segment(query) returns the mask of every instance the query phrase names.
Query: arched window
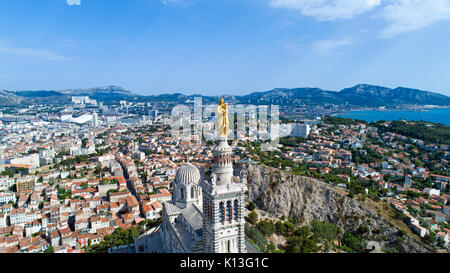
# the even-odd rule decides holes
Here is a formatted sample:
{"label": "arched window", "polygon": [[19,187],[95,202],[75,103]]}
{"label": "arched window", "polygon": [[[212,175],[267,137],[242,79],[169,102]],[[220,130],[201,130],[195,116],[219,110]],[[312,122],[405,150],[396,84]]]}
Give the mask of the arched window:
{"label": "arched window", "polygon": [[212,213],[212,207],[210,203],[208,203],[209,215],[209,219],[211,223],[212,221],[213,216]]}
{"label": "arched window", "polygon": [[224,218],[225,220],[224,215],[225,217],[224,203],[222,202],[220,202],[219,207],[219,222],[224,222]]}
{"label": "arched window", "polygon": [[183,199],[184,199],[184,190],[182,186],[180,189],[180,198]]}
{"label": "arched window", "polygon": [[191,187],[191,199],[194,199],[195,197],[194,187]]}
{"label": "arched window", "polygon": [[227,201],[227,212],[226,217],[227,221],[231,221],[232,219],[232,210],[231,201]]}
{"label": "arched window", "polygon": [[238,200],[234,200],[234,212],[233,210],[234,214],[234,219],[237,220],[238,220]]}

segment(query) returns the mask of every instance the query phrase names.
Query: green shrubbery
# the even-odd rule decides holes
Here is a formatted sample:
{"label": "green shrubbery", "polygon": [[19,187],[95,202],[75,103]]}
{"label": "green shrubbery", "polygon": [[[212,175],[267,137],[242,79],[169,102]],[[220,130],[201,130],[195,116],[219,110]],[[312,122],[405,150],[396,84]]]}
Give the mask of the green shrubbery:
{"label": "green shrubbery", "polygon": [[361,252],[361,251],[363,248],[363,244],[361,238],[361,236],[357,236],[350,231],[346,231],[344,234],[342,241],[342,243],[343,245],[348,247],[351,251],[352,252]]}
{"label": "green shrubbery", "polygon": [[[281,252],[304,253],[315,252],[319,251],[318,243],[322,243],[326,249],[329,249],[330,242],[334,241],[340,232],[340,229],[327,221],[320,221],[316,220],[312,222],[311,227],[305,226],[297,227],[294,219],[290,219],[284,222],[280,221],[275,222],[268,220],[263,220],[258,222],[252,226],[246,224],[246,235],[262,250],[270,252]],[[266,237],[271,237],[274,233],[286,237],[286,243],[278,251],[274,245],[268,244]],[[362,232],[366,229],[362,228]]]}
{"label": "green shrubbery", "polygon": [[256,210],[256,204],[252,201],[250,201],[247,207],[248,210],[253,211],[255,208]]}
{"label": "green shrubbery", "polygon": [[264,236],[258,229],[258,228],[248,225],[248,223],[246,223],[245,226],[245,233],[256,245],[261,251],[264,251],[266,248],[266,246],[268,243],[267,239]]}
{"label": "green shrubbery", "polygon": [[428,143],[439,144],[450,144],[450,127],[442,124],[433,124],[429,126],[430,122],[407,122],[400,120],[395,120],[397,121],[392,121],[389,127],[386,127],[379,123],[376,124],[379,130],[384,131],[388,131],[396,133],[405,136],[423,140]]}
{"label": "green shrubbery", "polygon": [[264,220],[257,223],[257,227],[260,232],[266,236],[271,236],[275,233],[276,229],[275,225],[273,222],[266,220]]}
{"label": "green shrubbery", "polygon": [[250,223],[254,225],[258,222],[258,216],[253,210],[248,216],[247,218],[246,216],[246,220]]}
{"label": "green shrubbery", "polygon": [[327,221],[323,221],[315,220],[312,223],[312,230],[315,236],[321,239],[331,241],[335,240],[339,231],[339,228],[332,224]]}
{"label": "green shrubbery", "polygon": [[140,232],[138,228],[133,226],[125,230],[121,228],[115,229],[113,233],[104,237],[104,240],[97,244],[90,247],[87,252],[92,253],[107,253],[109,248],[130,244],[134,243],[134,238],[139,236]]}

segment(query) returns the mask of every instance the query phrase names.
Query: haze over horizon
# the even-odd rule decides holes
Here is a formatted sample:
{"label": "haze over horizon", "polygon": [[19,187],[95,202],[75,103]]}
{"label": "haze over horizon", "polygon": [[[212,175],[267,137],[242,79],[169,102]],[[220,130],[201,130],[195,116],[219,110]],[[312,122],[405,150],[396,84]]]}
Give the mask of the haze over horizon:
{"label": "haze over horizon", "polygon": [[314,87],[336,91],[359,84],[367,84],[395,88],[399,86],[430,91],[450,95],[450,59],[449,36],[445,36],[450,27],[450,0],[418,0],[412,1],[390,0],[346,0],[332,1],[318,0],[314,4],[309,0],[220,0],[216,1],[198,0],[140,0],[126,1],[86,0],[78,1],[52,0],[36,3],[31,0],[0,1],[0,89],[19,90],[61,90],[116,85],[141,95],[169,93],[198,94],[215,96],[223,94],[240,95],[280,88]]}
{"label": "haze over horizon", "polygon": [[[271,91],[277,89],[285,89],[308,88],[318,88],[326,91],[330,91],[339,92],[346,88],[351,88],[358,85],[365,85],[365,83],[361,83],[353,86],[349,86],[339,90],[326,89],[318,87],[310,86],[301,86],[289,88],[283,87],[276,87],[265,90],[251,90],[239,91],[234,94],[227,92],[218,92],[213,94],[206,92],[188,91],[190,90],[167,92],[162,91],[155,93],[136,90],[132,90],[123,86],[116,85],[94,86],[82,88],[71,88],[44,90],[45,89],[26,90],[8,90],[10,91],[55,91],[57,92],[73,90],[80,90],[97,89],[111,87],[123,88],[125,90],[137,95],[146,96],[169,94],[195,95],[210,96],[243,96],[259,92],[264,92]],[[372,85],[394,89],[399,87],[404,88],[418,89],[411,87],[406,86],[402,86],[390,87],[388,86]],[[442,94],[448,96],[447,94],[438,91],[430,90],[420,90],[423,91],[428,91],[433,93]],[[0,90],[7,90],[9,89],[2,89],[0,86]]]}

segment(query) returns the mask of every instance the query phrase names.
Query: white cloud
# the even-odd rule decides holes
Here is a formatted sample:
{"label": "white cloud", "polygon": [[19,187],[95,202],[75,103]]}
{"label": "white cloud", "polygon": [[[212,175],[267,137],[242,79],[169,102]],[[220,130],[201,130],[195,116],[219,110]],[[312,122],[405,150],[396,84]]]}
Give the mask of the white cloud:
{"label": "white cloud", "polygon": [[381,36],[384,38],[389,38],[400,34],[419,30],[439,21],[450,19],[450,0],[393,0],[385,6],[381,12],[381,16],[390,24],[381,31]]}
{"label": "white cloud", "polygon": [[75,5],[79,5],[77,6],[81,5],[81,0],[66,0],[67,4],[71,6]]}
{"label": "white cloud", "polygon": [[336,49],[340,47],[347,46],[354,44],[357,40],[353,37],[349,36],[341,39],[333,39],[321,40],[315,41],[310,44],[311,49],[320,53],[329,53]]}
{"label": "white cloud", "polygon": [[162,3],[166,5],[171,4],[183,6],[191,5],[193,0],[160,0]]}
{"label": "white cloud", "polygon": [[271,0],[270,5],[274,7],[298,10],[305,15],[314,17],[320,20],[325,20],[348,19],[353,17],[356,15],[364,13],[381,4],[381,0]]}
{"label": "white cloud", "polygon": [[44,50],[25,48],[21,48],[8,46],[1,44],[0,45],[0,55],[10,55],[26,57],[30,57],[37,58],[54,61],[62,61],[71,60],[71,58],[63,56],[59,54],[50,51]]}
{"label": "white cloud", "polygon": [[410,32],[422,29],[439,21],[450,20],[450,0],[270,0],[269,4],[273,7],[290,9],[300,11],[303,15],[310,16],[322,21],[331,21],[341,19],[349,19],[357,15],[363,14],[371,11],[375,12],[373,18],[382,18],[386,25],[379,30],[381,38],[387,38],[393,37],[399,34]]}

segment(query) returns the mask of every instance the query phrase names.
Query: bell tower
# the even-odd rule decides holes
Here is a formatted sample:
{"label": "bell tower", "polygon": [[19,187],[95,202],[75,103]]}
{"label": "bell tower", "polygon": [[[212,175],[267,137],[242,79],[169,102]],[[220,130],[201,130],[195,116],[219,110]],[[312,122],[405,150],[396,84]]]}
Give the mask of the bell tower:
{"label": "bell tower", "polygon": [[245,184],[233,182],[233,170],[231,154],[232,150],[227,141],[226,130],[228,109],[222,98],[218,108],[218,114],[219,134],[217,143],[213,151],[214,158],[212,172],[210,181],[204,180],[202,185],[203,197],[203,240],[205,253],[245,253],[245,232],[244,234],[245,221],[243,216],[244,206],[244,198],[247,188]]}

